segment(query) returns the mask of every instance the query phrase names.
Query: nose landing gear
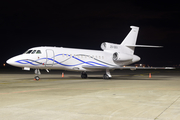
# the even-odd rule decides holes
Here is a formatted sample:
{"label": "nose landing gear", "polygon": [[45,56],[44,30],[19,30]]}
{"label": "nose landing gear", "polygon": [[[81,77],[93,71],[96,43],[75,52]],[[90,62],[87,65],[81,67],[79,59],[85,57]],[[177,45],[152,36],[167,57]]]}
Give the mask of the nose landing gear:
{"label": "nose landing gear", "polygon": [[34,80],[39,81],[40,79],[40,77],[39,76],[35,76],[34,79]]}
{"label": "nose landing gear", "polygon": [[40,70],[39,69],[35,69],[35,75],[34,80],[39,81],[40,79],[39,75],[41,74]]}

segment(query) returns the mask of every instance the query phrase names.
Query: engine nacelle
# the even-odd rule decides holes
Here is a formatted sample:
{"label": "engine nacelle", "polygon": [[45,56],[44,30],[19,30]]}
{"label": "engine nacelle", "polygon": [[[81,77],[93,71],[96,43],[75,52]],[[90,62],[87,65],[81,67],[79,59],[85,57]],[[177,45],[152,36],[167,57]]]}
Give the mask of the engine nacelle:
{"label": "engine nacelle", "polygon": [[101,49],[104,50],[116,50],[117,51],[119,47],[119,44],[110,43],[106,42],[103,42],[101,45]]}
{"label": "engine nacelle", "polygon": [[115,52],[113,55],[113,60],[118,62],[122,61],[120,62],[132,60],[133,59],[133,55],[130,55],[122,53]]}

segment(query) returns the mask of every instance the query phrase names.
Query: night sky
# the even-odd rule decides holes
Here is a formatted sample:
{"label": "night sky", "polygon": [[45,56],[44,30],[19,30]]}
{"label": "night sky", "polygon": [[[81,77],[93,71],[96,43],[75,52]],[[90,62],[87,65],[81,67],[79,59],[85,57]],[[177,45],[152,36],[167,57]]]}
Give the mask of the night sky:
{"label": "night sky", "polygon": [[162,48],[136,48],[135,54],[141,57],[140,63],[159,66],[180,65],[180,48],[179,50],[180,42],[180,2],[170,1],[142,1],[126,0],[118,2],[96,2],[98,1],[83,2],[72,0],[59,1],[49,0],[40,1],[36,0],[8,0],[0,2],[0,48],[1,52],[0,67],[9,58],[22,53],[31,47],[42,46],[51,46],[77,48],[101,50],[100,46],[102,42],[121,43],[130,30],[130,26],[132,25],[140,27],[137,44],[144,45],[152,45],[165,46]]}

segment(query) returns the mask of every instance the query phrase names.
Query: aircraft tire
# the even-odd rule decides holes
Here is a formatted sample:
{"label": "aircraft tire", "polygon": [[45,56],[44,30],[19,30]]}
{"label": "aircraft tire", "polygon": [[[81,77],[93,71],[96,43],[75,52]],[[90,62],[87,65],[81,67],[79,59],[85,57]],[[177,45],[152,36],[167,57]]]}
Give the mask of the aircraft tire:
{"label": "aircraft tire", "polygon": [[39,76],[35,76],[34,79],[34,80],[39,81],[40,79],[40,77]]}
{"label": "aircraft tire", "polygon": [[88,74],[85,73],[81,74],[81,78],[84,79],[88,78],[87,77],[87,75]]}
{"label": "aircraft tire", "polygon": [[106,74],[104,74],[103,77],[103,79],[110,79],[110,77]]}

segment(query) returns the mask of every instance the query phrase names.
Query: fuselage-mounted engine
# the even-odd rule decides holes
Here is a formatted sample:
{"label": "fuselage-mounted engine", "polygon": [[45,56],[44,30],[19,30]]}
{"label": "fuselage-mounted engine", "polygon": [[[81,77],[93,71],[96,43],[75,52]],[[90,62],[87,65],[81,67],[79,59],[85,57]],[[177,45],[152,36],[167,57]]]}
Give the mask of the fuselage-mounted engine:
{"label": "fuselage-mounted engine", "polygon": [[128,61],[133,59],[133,55],[129,55],[124,53],[115,52],[113,55],[113,61],[121,62]]}
{"label": "fuselage-mounted engine", "polygon": [[135,55],[130,51],[132,51],[131,48],[117,44],[105,42],[101,44],[101,49],[109,53],[111,53],[113,62],[118,65],[126,65],[136,62],[140,60],[140,57],[139,57]]}
{"label": "fuselage-mounted engine", "polygon": [[105,42],[104,41],[101,45],[101,49],[104,50],[118,51],[119,47],[119,45],[117,44]]}

